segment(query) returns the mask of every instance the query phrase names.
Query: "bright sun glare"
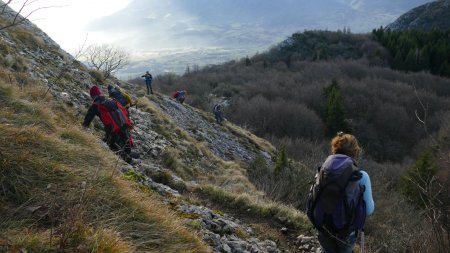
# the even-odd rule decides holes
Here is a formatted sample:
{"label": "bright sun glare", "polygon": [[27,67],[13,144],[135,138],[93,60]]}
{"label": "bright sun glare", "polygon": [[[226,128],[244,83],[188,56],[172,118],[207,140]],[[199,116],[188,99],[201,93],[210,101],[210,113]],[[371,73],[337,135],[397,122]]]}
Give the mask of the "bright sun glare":
{"label": "bright sun glare", "polygon": [[[89,34],[84,30],[86,25],[97,18],[110,15],[126,7],[132,1],[130,0],[43,0],[37,0],[26,6],[22,12],[25,16],[35,9],[42,8],[32,14],[29,19],[43,30],[52,38],[59,43],[62,48],[70,52],[72,52],[85,41],[87,35],[89,44],[98,43],[100,39],[96,39],[96,34]],[[25,0],[16,0],[11,5],[16,11],[22,6]]]}

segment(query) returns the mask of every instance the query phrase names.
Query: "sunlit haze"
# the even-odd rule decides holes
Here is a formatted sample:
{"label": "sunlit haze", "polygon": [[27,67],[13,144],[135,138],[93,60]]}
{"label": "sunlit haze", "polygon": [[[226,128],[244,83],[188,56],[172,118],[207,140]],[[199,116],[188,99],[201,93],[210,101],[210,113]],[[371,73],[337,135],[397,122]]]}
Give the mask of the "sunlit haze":
{"label": "sunlit haze", "polygon": [[[326,30],[349,29],[353,32],[364,33],[393,22],[399,16],[412,8],[427,2],[427,0],[382,0],[378,1],[358,0],[220,0],[108,0],[37,0],[24,11],[25,15],[36,8],[47,7],[32,14],[29,19],[36,24],[58,43],[66,51],[73,54],[86,40],[86,44],[111,44],[129,51],[133,62],[125,72],[130,73],[138,73],[148,66],[156,72],[172,71],[179,72],[185,69],[186,65],[202,65],[221,62],[242,57],[266,50],[285,39],[293,33],[299,31],[317,29]],[[24,1],[16,0],[15,9]]]}

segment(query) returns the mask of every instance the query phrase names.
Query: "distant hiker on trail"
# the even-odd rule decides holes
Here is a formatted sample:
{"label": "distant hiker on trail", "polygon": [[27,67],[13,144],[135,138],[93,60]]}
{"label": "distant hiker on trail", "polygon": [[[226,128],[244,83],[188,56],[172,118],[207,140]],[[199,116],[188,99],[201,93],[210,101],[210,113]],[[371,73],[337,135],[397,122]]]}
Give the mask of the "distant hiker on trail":
{"label": "distant hiker on trail", "polygon": [[88,128],[95,116],[98,116],[104,125],[105,135],[104,139],[112,151],[118,151],[120,156],[128,163],[132,163],[131,152],[131,146],[133,146],[133,140],[129,130],[132,126],[132,123],[128,117],[128,113],[126,110],[118,101],[105,98],[97,86],[93,86],[90,90],[90,95],[93,100],[93,102],[88,111],[85,117],[83,124],[84,127]]}
{"label": "distant hiker on trail", "polygon": [[368,174],[364,171],[357,167],[355,160],[359,156],[361,149],[356,138],[352,135],[340,132],[331,141],[331,154],[317,171],[315,182],[311,187],[308,197],[306,210],[308,217],[319,232],[318,237],[323,253],[351,253],[356,242],[359,232],[361,237],[361,247],[363,253],[364,250],[364,224],[366,215],[371,215],[374,210],[374,202],[372,196],[371,182]]}
{"label": "distant hiker on trail", "polygon": [[113,87],[112,85],[108,85],[107,90],[108,88],[109,97],[115,99],[119,102],[120,102],[122,106],[124,106],[127,110],[133,103],[133,101],[130,95],[124,91],[120,90],[120,88],[118,87]]}
{"label": "distant hiker on trail", "polygon": [[215,116],[216,122],[221,125],[223,120],[222,115],[222,110],[221,106],[222,107],[220,103],[216,103],[218,104],[215,104],[213,108],[213,112]]}
{"label": "distant hiker on trail", "polygon": [[182,91],[177,91],[173,94],[173,98],[175,98],[180,104],[184,104],[183,103],[186,97],[187,92],[184,90],[180,90]]}
{"label": "distant hiker on trail", "polygon": [[147,89],[147,95],[153,94],[152,87],[152,75],[148,72],[150,71],[146,71],[146,73],[140,77],[144,77]]}

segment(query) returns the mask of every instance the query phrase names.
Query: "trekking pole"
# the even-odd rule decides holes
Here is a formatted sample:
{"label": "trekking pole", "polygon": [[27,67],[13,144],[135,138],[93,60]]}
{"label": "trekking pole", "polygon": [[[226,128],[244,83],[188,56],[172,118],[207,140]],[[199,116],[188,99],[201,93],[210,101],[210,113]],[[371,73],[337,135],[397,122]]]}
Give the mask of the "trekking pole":
{"label": "trekking pole", "polygon": [[365,253],[364,237],[364,230],[361,230],[361,253]]}

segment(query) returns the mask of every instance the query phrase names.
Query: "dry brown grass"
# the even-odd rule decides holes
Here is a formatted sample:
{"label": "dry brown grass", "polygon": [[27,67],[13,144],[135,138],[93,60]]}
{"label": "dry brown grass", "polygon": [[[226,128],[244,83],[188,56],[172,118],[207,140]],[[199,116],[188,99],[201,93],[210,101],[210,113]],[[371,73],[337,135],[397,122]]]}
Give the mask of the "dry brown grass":
{"label": "dry brown grass", "polygon": [[[213,154],[205,142],[199,141],[192,137],[184,130],[176,126],[167,116],[157,109],[155,104],[149,101],[147,97],[139,100],[140,105],[148,112],[152,114],[154,120],[156,120],[156,124],[164,123],[163,132],[156,130],[177,145],[177,149],[169,148],[163,153],[164,164],[168,168],[176,172],[184,178],[188,178],[187,174],[193,177],[199,182],[213,184],[232,192],[241,193],[246,192],[252,194],[260,195],[248,179],[246,175],[246,171],[241,165],[236,162],[230,161],[224,161]],[[183,159],[190,156],[196,156],[197,164],[183,162]],[[182,152],[182,150],[187,150],[187,152]],[[159,99],[156,95],[155,99]],[[179,147],[184,145],[184,148]]]}
{"label": "dry brown grass", "polygon": [[277,220],[281,217],[283,217],[290,221],[283,225],[294,227],[297,230],[309,233],[312,231],[312,226],[305,214],[292,207],[277,203],[261,197],[260,196],[250,195],[246,193],[240,194],[232,193],[211,185],[203,185],[196,190],[201,194],[204,194],[212,202],[227,208],[231,208],[232,209],[253,217],[254,218],[268,218]]}
{"label": "dry brown grass", "polygon": [[102,146],[95,135],[78,127],[80,119],[68,107],[63,114],[59,111],[63,106],[49,96],[43,100],[41,95],[44,87],[36,85],[20,91],[15,82],[8,82],[11,72],[0,70],[0,102],[2,106],[0,113],[0,156],[0,250],[25,250],[29,252],[53,252],[57,251],[82,252],[208,252],[207,248],[197,236],[186,228],[181,220],[162,204],[156,193],[141,190],[122,179],[116,165],[122,166],[118,158]]}

